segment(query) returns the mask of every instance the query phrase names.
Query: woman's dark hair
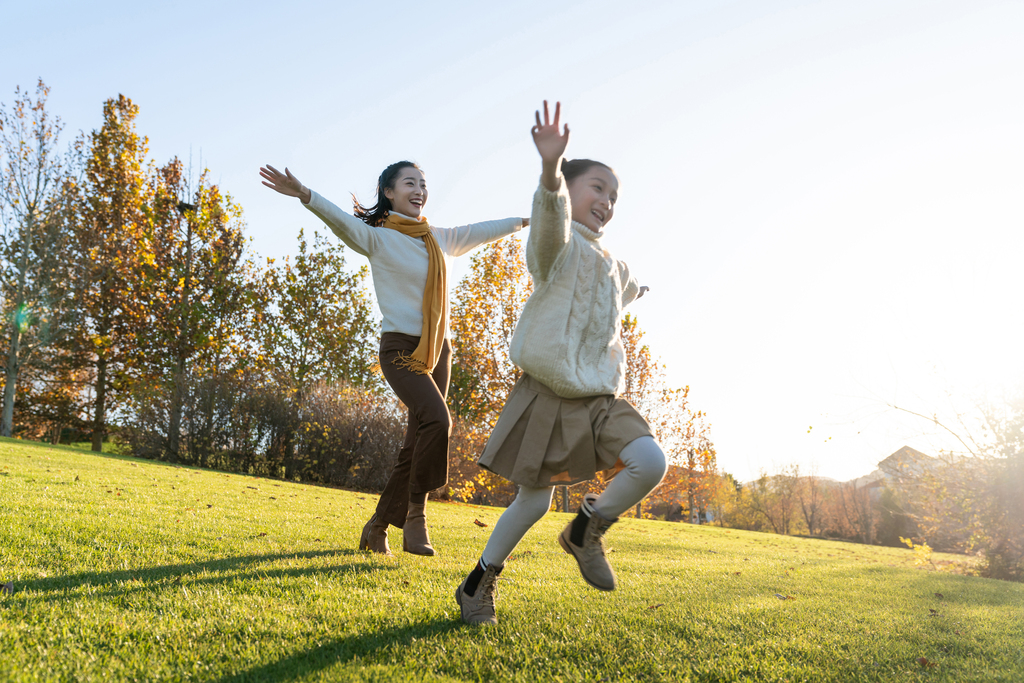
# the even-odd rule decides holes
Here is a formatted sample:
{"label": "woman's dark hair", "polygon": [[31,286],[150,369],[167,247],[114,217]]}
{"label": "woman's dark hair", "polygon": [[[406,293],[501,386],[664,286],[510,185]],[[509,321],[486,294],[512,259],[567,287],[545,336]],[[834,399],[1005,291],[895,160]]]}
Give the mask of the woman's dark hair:
{"label": "woman's dark hair", "polygon": [[561,165],[561,172],[568,184],[577,177],[583,174],[593,166],[597,166],[605,168],[614,174],[614,169],[601,162],[589,159],[578,159],[568,160],[563,158]]}
{"label": "woman's dark hair", "polygon": [[377,203],[370,207],[363,207],[353,194],[354,215],[369,225],[375,227],[382,226],[388,214],[393,208],[391,202],[384,194],[385,189],[394,189],[398,173],[403,169],[409,167],[421,170],[416,163],[408,161],[400,161],[387,166],[379,177],[376,191],[377,195]]}

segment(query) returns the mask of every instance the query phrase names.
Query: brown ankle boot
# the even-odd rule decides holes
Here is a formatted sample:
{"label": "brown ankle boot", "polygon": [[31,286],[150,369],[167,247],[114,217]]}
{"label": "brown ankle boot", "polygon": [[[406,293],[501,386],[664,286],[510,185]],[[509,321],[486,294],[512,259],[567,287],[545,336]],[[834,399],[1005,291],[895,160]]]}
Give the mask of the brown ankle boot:
{"label": "brown ankle boot", "polygon": [[367,550],[387,556],[392,556],[388,543],[387,535],[388,523],[377,519],[377,515],[375,513],[363,528],[359,544],[359,550]]}
{"label": "brown ankle boot", "polygon": [[409,503],[407,518],[403,530],[403,550],[408,553],[426,556],[435,556],[435,550],[431,545],[426,525],[425,514],[425,504],[415,504]]}
{"label": "brown ankle boot", "polygon": [[577,517],[580,523],[585,525],[577,540],[579,545],[573,540],[574,520],[569,523],[558,537],[558,541],[565,552],[576,558],[582,576],[587,583],[601,591],[614,591],[617,585],[616,576],[605,555],[604,534],[618,519],[605,519],[592,507],[597,498],[596,494],[586,494]]}

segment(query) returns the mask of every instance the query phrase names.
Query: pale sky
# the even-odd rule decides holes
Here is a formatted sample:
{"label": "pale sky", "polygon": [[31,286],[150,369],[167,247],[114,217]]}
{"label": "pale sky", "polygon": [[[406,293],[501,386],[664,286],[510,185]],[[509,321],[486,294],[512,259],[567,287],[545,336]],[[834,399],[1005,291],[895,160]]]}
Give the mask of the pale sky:
{"label": "pale sky", "polygon": [[150,138],[152,156],[161,164],[175,154],[212,169],[214,178],[244,206],[253,249],[266,257],[293,253],[297,229],[318,227],[310,213],[259,185],[259,164],[288,165],[305,183],[346,208],[350,191],[367,200],[382,167],[409,157],[425,168],[431,196],[424,213],[439,227],[528,213],[540,166],[528,132],[542,99],[561,100],[572,134],[567,155],[597,158],[617,169],[621,195],[606,243],[652,291],[632,307],[655,355],[663,358],[671,384],[690,386],[693,405],[708,413],[721,467],[743,480],[791,461],[840,480],[861,476],[905,443],[928,453],[951,445],[929,423],[886,407],[892,403],[947,420],[1022,378],[1024,211],[1024,2],[972,1],[739,2],[290,2],[69,3],[40,0],[3,9],[4,38],[0,45],[0,101],[11,103],[16,84],[31,89],[40,75],[52,89],[50,106],[71,132],[99,127],[103,100],[123,92],[142,107],[137,129]]}

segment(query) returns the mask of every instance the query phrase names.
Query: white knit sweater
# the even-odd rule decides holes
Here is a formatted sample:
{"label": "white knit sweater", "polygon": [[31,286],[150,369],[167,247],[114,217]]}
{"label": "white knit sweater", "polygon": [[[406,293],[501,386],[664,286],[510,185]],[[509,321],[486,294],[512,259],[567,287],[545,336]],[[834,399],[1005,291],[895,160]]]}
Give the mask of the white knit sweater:
{"label": "white knit sweater", "polygon": [[578,398],[597,395],[620,394],[624,387],[625,356],[620,335],[621,310],[636,298],[640,288],[625,264],[613,258],[600,242],[604,232],[595,232],[571,219],[571,205],[563,181],[558,192],[550,192],[541,185],[535,193],[527,249],[527,264],[534,283],[534,291],[528,300],[515,330],[510,351],[514,363],[564,398]]}
{"label": "white knit sweater", "polygon": [[[369,258],[376,297],[383,319],[381,332],[396,332],[418,337],[422,335],[423,317],[422,311],[429,259],[423,239],[406,236],[397,230],[369,226],[358,218],[344,211],[312,190],[311,198],[306,207],[326,224],[350,249]],[[430,227],[445,257],[446,265],[451,273],[451,260],[468,252],[478,246],[498,239],[521,229],[523,221],[519,218],[509,218],[450,228]]]}

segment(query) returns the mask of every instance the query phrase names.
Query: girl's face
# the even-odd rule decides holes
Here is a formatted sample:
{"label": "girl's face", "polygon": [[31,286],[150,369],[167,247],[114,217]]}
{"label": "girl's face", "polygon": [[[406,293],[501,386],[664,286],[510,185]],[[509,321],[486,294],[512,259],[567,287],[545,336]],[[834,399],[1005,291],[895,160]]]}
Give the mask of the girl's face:
{"label": "girl's face", "polygon": [[428,194],[424,175],[420,170],[413,167],[406,167],[399,170],[393,188],[385,188],[384,193],[385,197],[390,200],[394,211],[413,218],[418,218],[421,214],[422,210],[426,203]]}
{"label": "girl's face", "polygon": [[572,220],[579,222],[595,232],[599,232],[612,218],[617,197],[618,181],[615,175],[605,167],[594,165],[568,183],[568,189],[572,210]]}

